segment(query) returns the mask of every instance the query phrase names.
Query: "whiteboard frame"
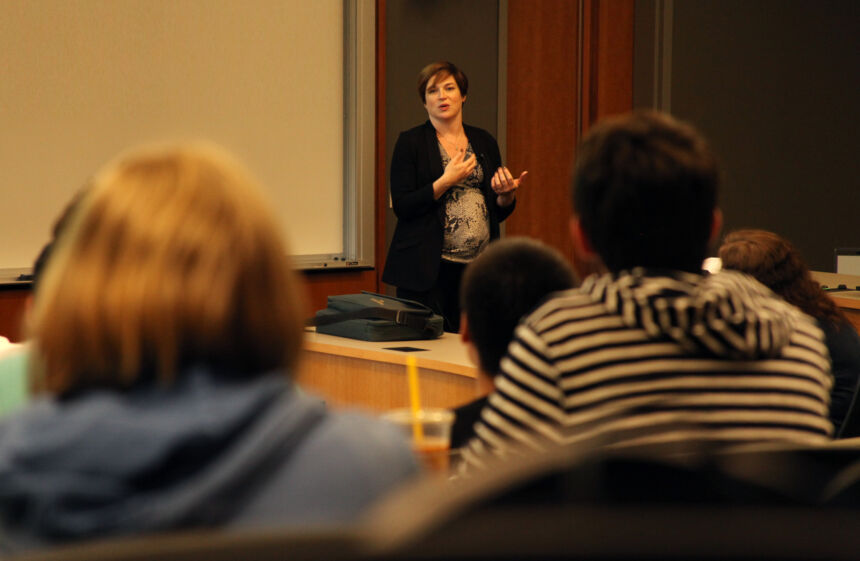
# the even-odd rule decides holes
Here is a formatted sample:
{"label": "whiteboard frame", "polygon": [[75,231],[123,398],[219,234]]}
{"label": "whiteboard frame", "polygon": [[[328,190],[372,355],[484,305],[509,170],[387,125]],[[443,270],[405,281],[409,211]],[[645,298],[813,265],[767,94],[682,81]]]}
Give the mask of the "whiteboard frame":
{"label": "whiteboard frame", "polygon": [[300,269],[314,269],[371,268],[375,266],[374,244],[375,238],[375,175],[376,81],[375,70],[376,22],[375,3],[365,0],[344,0],[344,147],[343,175],[344,179],[343,212],[343,251],[338,254],[298,255],[293,257],[294,265]]}

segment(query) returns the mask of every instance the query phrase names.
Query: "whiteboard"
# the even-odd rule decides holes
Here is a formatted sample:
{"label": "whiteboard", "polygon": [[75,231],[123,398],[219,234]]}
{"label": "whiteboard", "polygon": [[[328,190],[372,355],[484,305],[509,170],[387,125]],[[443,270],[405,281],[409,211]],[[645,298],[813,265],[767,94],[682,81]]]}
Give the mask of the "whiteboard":
{"label": "whiteboard", "polygon": [[99,166],[127,147],[155,140],[209,138],[237,154],[262,182],[285,231],[290,251],[303,267],[372,264],[372,177],[373,113],[374,14],[369,2],[334,0],[6,0],[0,3],[0,241],[0,270],[28,268],[49,236],[52,224],[70,198]]}

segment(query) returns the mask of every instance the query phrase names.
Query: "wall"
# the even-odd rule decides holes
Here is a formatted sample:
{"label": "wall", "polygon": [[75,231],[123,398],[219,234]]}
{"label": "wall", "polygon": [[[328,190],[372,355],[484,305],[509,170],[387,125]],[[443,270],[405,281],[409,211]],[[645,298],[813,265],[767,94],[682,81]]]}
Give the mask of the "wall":
{"label": "wall", "polygon": [[[325,306],[326,295],[375,290],[395,220],[388,207],[387,170],[397,133],[427,119],[414,87],[418,70],[431,59],[450,58],[467,70],[471,83],[466,110],[466,121],[496,133],[509,166],[515,171],[529,168],[530,174],[513,217],[508,222],[508,234],[529,235],[543,240],[567,253],[568,178],[577,137],[598,117],[630,109],[632,84],[633,0],[615,0],[611,2],[547,0],[537,3],[524,0],[474,0],[467,3],[453,0],[376,0],[378,33],[377,88],[377,270],[305,272],[308,314]],[[508,97],[505,113],[499,117],[499,73],[508,74],[502,98]],[[20,305],[7,306],[0,300],[0,320],[19,313]],[[507,37],[508,50],[499,57],[500,9],[502,45]],[[499,59],[509,62],[499,69]],[[504,146],[505,132],[508,138],[508,151]],[[497,131],[499,121],[507,125]]]}
{"label": "wall", "polygon": [[[856,154],[860,141],[860,3],[853,0],[760,0],[753,2],[742,0],[686,0],[672,2],[671,64],[671,112],[697,125],[709,139],[724,164],[725,178],[721,201],[725,216],[725,231],[743,226],[774,230],[795,242],[813,269],[832,272],[834,247],[860,247],[860,159]],[[641,70],[655,46],[644,33],[637,36],[636,100],[642,106],[654,100],[650,93],[654,80]],[[659,2],[637,3],[637,21],[640,25],[654,14],[652,10]]]}

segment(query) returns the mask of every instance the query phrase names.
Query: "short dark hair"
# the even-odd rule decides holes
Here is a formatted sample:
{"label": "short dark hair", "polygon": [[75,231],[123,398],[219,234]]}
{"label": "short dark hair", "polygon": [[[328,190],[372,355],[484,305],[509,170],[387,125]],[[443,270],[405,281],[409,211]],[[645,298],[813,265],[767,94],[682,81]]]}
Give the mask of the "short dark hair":
{"label": "short dark hair", "polygon": [[573,178],[572,191],[573,209],[589,242],[611,272],[641,267],[699,271],[707,254],[719,180],[718,164],[705,139],[692,126],[656,111],[637,111],[625,115],[605,120],[594,127],[581,143]]}
{"label": "short dark hair", "polygon": [[43,276],[47,264],[60,237],[68,227],[71,222],[73,217],[79,208],[90,185],[86,185],[73,196],[54,223],[52,229],[51,238],[43,247],[36,259],[33,265],[32,279],[32,290],[35,294],[39,286],[39,283]]}
{"label": "short dark hair", "polygon": [[448,76],[453,76],[462,96],[466,96],[468,92],[468,79],[464,72],[452,63],[447,61],[439,61],[428,64],[419,73],[417,90],[422,103],[426,103],[426,90],[428,82],[435,76],[441,74],[440,78],[444,78]]}
{"label": "short dark hair", "polygon": [[573,287],[575,282],[571,267],[558,251],[533,239],[515,237],[493,242],[468,266],[463,276],[460,294],[461,307],[466,314],[468,329],[479,355],[481,369],[490,374],[498,372],[500,359],[504,356],[515,329],[521,319],[551,293]]}

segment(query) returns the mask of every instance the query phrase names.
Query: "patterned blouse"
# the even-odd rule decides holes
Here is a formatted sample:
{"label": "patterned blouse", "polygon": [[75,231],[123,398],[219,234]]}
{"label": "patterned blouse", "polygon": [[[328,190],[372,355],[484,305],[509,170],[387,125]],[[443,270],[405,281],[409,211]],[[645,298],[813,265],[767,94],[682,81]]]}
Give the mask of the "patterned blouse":
{"label": "patterned blouse", "polygon": [[[489,219],[487,206],[481,187],[485,175],[480,165],[476,165],[473,171],[459,184],[452,187],[442,196],[440,210],[444,233],[442,252],[442,258],[449,261],[467,263],[476,258],[490,241]],[[441,143],[438,143],[443,167],[448,165],[450,158]],[[475,153],[470,143],[466,152],[466,160]]]}

